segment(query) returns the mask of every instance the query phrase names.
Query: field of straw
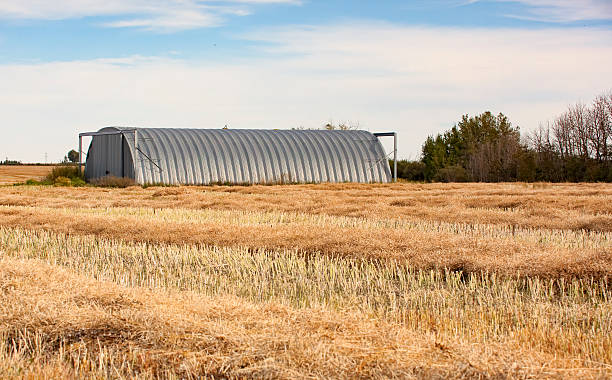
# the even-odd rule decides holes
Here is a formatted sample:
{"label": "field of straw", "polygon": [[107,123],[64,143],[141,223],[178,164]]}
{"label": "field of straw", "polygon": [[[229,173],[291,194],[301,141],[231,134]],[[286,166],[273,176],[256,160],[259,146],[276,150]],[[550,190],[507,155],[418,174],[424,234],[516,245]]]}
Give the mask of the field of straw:
{"label": "field of straw", "polygon": [[124,189],[0,186],[0,375],[12,377],[275,378],[612,378],[612,186],[604,184],[400,184],[383,185],[331,184],[286,186],[132,187]]}
{"label": "field of straw", "polygon": [[53,168],[53,166],[35,165],[0,165],[0,185],[4,185],[24,182],[29,179],[34,179],[38,180],[46,176]]}

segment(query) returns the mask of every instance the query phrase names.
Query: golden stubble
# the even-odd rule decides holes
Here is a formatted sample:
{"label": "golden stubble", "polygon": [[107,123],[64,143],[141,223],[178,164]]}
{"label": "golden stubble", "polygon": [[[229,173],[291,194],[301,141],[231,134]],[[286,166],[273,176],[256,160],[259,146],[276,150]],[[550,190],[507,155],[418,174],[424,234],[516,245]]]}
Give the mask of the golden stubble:
{"label": "golden stubble", "polygon": [[154,209],[116,207],[107,209],[0,206],[0,225],[68,233],[88,234],[131,241],[156,243],[199,244],[244,247],[256,249],[294,249],[311,254],[400,261],[414,268],[428,269],[432,268],[460,270],[464,272],[490,271],[508,275],[517,274],[550,277],[587,277],[606,278],[612,274],[611,234],[606,232],[556,231],[507,227],[496,225],[472,225],[427,221],[413,222],[318,215],[258,211]]}
{"label": "golden stubble", "polygon": [[585,363],[562,359],[507,344],[471,345],[431,334],[418,334],[400,325],[374,319],[356,311],[334,311],[321,307],[294,308],[273,302],[254,304],[232,296],[205,296],[196,293],[124,288],[108,282],[94,281],[34,260],[5,259],[0,260],[0,332],[2,339],[0,354],[0,369],[8,377],[138,377],[142,378],[215,376],[220,377],[293,378],[432,378],[485,378],[490,377],[519,378],[574,377],[595,378],[610,375],[609,367],[588,362],[589,368],[584,367]]}
{"label": "golden stubble", "polygon": [[518,227],[579,230],[612,232],[612,186],[608,184],[550,184],[546,183],[456,184],[423,184],[400,183],[396,184],[322,184],[282,186],[224,186],[147,188],[135,187],[124,189],[40,187],[30,186],[0,187],[0,205],[60,207],[128,207],[273,211],[385,219],[442,221],[454,223],[487,224],[500,224]]}

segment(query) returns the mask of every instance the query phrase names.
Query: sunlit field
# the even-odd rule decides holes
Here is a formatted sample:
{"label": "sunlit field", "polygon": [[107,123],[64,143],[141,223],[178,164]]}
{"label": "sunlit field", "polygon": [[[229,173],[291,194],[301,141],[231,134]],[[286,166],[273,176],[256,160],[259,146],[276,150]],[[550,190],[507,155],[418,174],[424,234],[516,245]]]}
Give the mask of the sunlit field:
{"label": "sunlit field", "polygon": [[35,165],[0,165],[0,185],[12,184],[17,183],[24,182],[29,179],[40,179],[48,174],[53,168],[53,166]]}
{"label": "sunlit field", "polygon": [[612,186],[603,184],[397,184],[384,185],[332,184],[287,186],[76,188],[41,186],[0,186],[0,372],[10,376],[166,377],[367,378],[607,378],[612,374]]}

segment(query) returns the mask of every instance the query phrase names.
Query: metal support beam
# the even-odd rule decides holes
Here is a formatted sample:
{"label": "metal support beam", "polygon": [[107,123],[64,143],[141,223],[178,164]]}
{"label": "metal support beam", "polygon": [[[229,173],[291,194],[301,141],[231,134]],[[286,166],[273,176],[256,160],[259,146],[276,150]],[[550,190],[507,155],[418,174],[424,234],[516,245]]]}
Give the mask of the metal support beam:
{"label": "metal support beam", "polygon": [[78,162],[79,174],[82,174],[82,137],[83,136],[79,135],[79,157]]}
{"label": "metal support beam", "polygon": [[397,182],[397,133],[394,133],[394,182]]}
{"label": "metal support beam", "polygon": [[377,137],[391,137],[391,135],[394,139],[393,162],[394,162],[393,167],[393,181],[397,183],[397,133],[395,132],[380,132],[378,133],[372,133]]}

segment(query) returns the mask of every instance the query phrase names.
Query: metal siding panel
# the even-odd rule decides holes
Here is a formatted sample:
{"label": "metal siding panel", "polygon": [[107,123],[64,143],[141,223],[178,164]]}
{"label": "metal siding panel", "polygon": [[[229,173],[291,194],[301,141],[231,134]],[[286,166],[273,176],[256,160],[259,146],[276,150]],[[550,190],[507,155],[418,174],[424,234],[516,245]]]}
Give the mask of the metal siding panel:
{"label": "metal siding panel", "polygon": [[363,160],[364,153],[362,149],[362,144],[354,141],[354,137],[350,135],[342,136],[347,142],[347,148],[350,152],[351,156],[350,165],[351,165],[356,177],[355,180],[358,182],[368,182],[368,178],[364,175],[363,164],[364,158]]}
{"label": "metal siding panel", "polygon": [[360,148],[362,143],[358,140],[359,136],[355,134],[338,133],[339,144],[345,151],[347,155],[347,165],[351,175],[351,181],[356,182],[367,182],[362,173],[361,167],[363,166],[363,153]]}
{"label": "metal siding panel", "polygon": [[315,170],[315,161],[320,159],[316,152],[315,147],[316,143],[312,139],[310,135],[309,131],[303,131],[306,133],[298,133],[294,136],[301,138],[301,145],[303,149],[306,153],[306,158],[307,166],[306,164],[307,173],[305,173],[305,182],[315,182],[316,175]]}
{"label": "metal siding panel", "polygon": [[[268,146],[270,152],[273,171],[279,176],[279,181],[284,182],[291,182],[290,175],[287,166],[286,167],[287,162],[280,157],[285,156],[280,153],[282,146],[282,144],[280,139],[274,131],[266,130],[262,130],[263,140]],[[283,168],[283,163],[285,165]]]}
{"label": "metal siding panel", "polygon": [[313,138],[312,131],[303,131],[307,133],[302,134],[305,141],[304,147],[308,154],[308,162],[310,171],[310,175],[307,182],[317,182],[317,180],[320,176],[320,168],[321,158],[317,151],[318,144],[316,142]]}
{"label": "metal siding panel", "polygon": [[99,169],[99,160],[97,157],[98,151],[97,146],[95,143],[95,136],[91,141],[89,147],[87,151],[85,167],[85,176],[88,181],[92,179],[97,178],[97,174]]}
{"label": "metal siding panel", "polygon": [[[151,168],[151,173],[155,183],[171,183],[168,174],[170,169],[168,165],[167,155],[168,155],[165,143],[157,131],[147,130],[147,134],[143,134],[143,138],[138,140],[144,142],[144,146],[147,148],[146,152],[149,158],[141,157],[141,160],[149,161]],[[157,162],[158,167],[153,164]]]}
{"label": "metal siding panel", "polygon": [[259,157],[258,162],[258,174],[260,183],[269,183],[274,173],[270,173],[268,166],[268,156],[265,151],[263,143],[260,138],[259,131],[248,130],[243,133],[248,136],[254,149],[256,155]]}
{"label": "metal siding panel", "polygon": [[282,132],[278,131],[274,131],[275,134],[278,140],[277,145],[279,152],[279,159],[284,166],[284,172],[289,182],[297,182],[297,178],[296,174],[297,170],[297,165],[295,157],[292,153],[288,148],[289,143],[285,136]]}
{"label": "metal siding panel", "polygon": [[365,163],[366,165],[365,169],[371,178],[371,182],[380,181],[380,173],[379,166],[381,165],[381,161],[384,161],[384,158],[376,155],[375,152],[372,138],[369,135],[366,140],[366,136],[363,136],[363,145],[366,149],[366,153],[365,157],[366,159]]}
{"label": "metal siding panel", "polygon": [[269,131],[260,131],[261,138],[268,153],[270,169],[273,174],[273,180],[277,182],[286,182],[287,180],[285,173],[282,167],[281,162],[280,155],[278,149],[278,142],[276,137]]}
{"label": "metal siding panel", "polygon": [[133,149],[134,155],[135,167],[139,168],[141,176],[141,184],[152,183],[154,182],[153,177],[153,170],[151,162],[147,160],[145,162],[143,159],[143,155],[141,151],[145,152],[146,148],[142,142],[137,140],[142,140],[143,135],[147,132],[144,130],[137,130],[134,135],[134,140],[131,142],[135,145]]}
{"label": "metal siding panel", "polygon": [[195,152],[195,148],[192,144],[189,139],[189,134],[187,130],[181,130],[180,137],[183,143],[185,153],[189,156],[188,174],[188,179],[187,184],[198,184],[202,181],[198,181],[196,177],[198,177],[201,172],[200,168],[199,168],[201,160]]}
{"label": "metal siding panel", "polygon": [[307,163],[308,157],[304,150],[304,144],[303,139],[298,138],[300,134],[294,133],[287,133],[286,135],[292,142],[291,147],[295,150],[296,154],[296,159],[299,164],[298,167],[300,169],[299,173],[298,182],[308,182],[310,177],[308,174],[308,170],[309,164]]}
{"label": "metal siding panel", "polygon": [[213,153],[216,164],[217,174],[214,182],[221,183],[226,181],[227,177],[227,169],[225,163],[225,157],[224,147],[220,138],[217,131],[210,131],[210,132],[202,135],[209,137],[211,142],[211,147],[213,147]]}
{"label": "metal siding panel", "polygon": [[319,137],[324,145],[330,157],[330,165],[334,177],[333,182],[345,182],[345,178],[344,173],[342,169],[342,162],[341,153],[338,149],[335,142],[332,144],[330,136],[334,137],[333,136],[333,131],[326,131],[330,135],[320,135]]}
{"label": "metal siding panel", "polygon": [[337,182],[336,177],[335,170],[333,167],[333,156],[325,142],[326,137],[321,133],[325,132],[320,130],[321,134],[316,131],[309,131],[308,136],[317,150],[316,160],[320,177],[320,182]]}
{"label": "metal siding panel", "polygon": [[311,134],[310,131],[305,131],[301,134],[308,143],[309,144],[305,144],[309,152],[310,160],[309,158],[309,163],[311,171],[311,176],[307,182],[311,182],[318,183],[327,181],[329,177],[325,167],[325,162],[324,153],[325,153],[320,144]]}
{"label": "metal siding panel", "polygon": [[237,143],[235,139],[235,135],[228,133],[224,133],[228,130],[223,130],[221,134],[225,142],[225,150],[228,154],[228,158],[224,161],[224,165],[228,168],[228,175],[227,182],[232,183],[236,183],[239,176],[237,173],[241,171],[241,166],[242,164],[239,159],[239,155],[237,151]]}
{"label": "metal siding panel", "polygon": [[165,142],[166,146],[170,147],[170,157],[168,157],[170,167],[172,171],[171,176],[172,183],[177,184],[183,183],[186,179],[185,159],[189,159],[184,156],[180,148],[180,144],[177,140],[175,133],[169,134],[166,129],[160,129],[160,133],[163,134],[166,140]]}
{"label": "metal siding panel", "polygon": [[362,172],[360,168],[362,160],[362,154],[360,150],[360,143],[355,144],[353,135],[341,134],[343,135],[338,136],[345,142],[344,146],[350,158],[348,161],[349,170],[351,170],[354,182],[364,182],[365,178],[363,178]]}
{"label": "metal siding panel", "polygon": [[240,134],[225,134],[231,138],[231,140],[235,147],[236,153],[238,157],[233,164],[237,166],[236,177],[233,181],[237,183],[251,183],[251,160],[249,159],[248,148],[247,150],[248,143],[244,141],[244,140]]}
{"label": "metal siding panel", "polygon": [[219,182],[223,183],[231,180],[232,176],[227,164],[230,158],[229,158],[227,150],[227,140],[224,138],[223,133],[224,131],[215,130],[211,130],[210,134],[217,142],[217,146],[219,149],[217,159],[218,163],[219,161],[220,175]]}
{"label": "metal siding panel", "polygon": [[125,166],[129,165],[129,169],[127,166],[126,169],[126,173],[131,171],[132,177],[136,183],[141,183],[140,172],[141,172],[136,162],[136,153],[134,150],[134,135],[133,131],[128,131],[123,132],[125,146],[127,146],[127,150],[129,155],[129,164],[127,162]]}
{"label": "metal siding panel", "polygon": [[123,156],[121,150],[122,143],[121,139],[121,135],[105,135],[101,136],[94,136],[91,141],[88,155],[86,159],[86,177],[89,179],[101,178],[107,175],[122,176],[122,169],[123,171],[122,160]]}
{"label": "metal siding panel", "polygon": [[299,170],[295,153],[291,148],[291,144],[284,131],[275,131],[274,133],[278,140],[278,145],[280,149],[284,152],[284,160],[289,178],[289,181],[294,182],[299,182],[298,177]]}
{"label": "metal siding panel", "polygon": [[192,151],[191,146],[187,138],[188,134],[186,129],[181,129],[179,134],[178,132],[176,136],[183,154],[188,160],[185,161],[184,164],[186,171],[186,179],[185,184],[196,184],[195,175],[196,171],[195,166],[197,165],[196,163],[199,159]]}
{"label": "metal siding panel", "polygon": [[128,140],[129,136],[123,136],[123,150],[122,148],[123,154],[123,173],[124,177],[130,178],[136,180],[134,169],[134,163],[132,157],[132,152],[127,140]]}
{"label": "metal siding panel", "polygon": [[185,159],[188,159],[183,154],[177,139],[178,134],[178,130],[172,130],[170,133],[166,128],[161,128],[156,131],[161,135],[162,147],[167,149],[167,154],[158,158],[167,162],[167,167],[169,168],[167,181],[172,184],[178,184],[182,183],[186,180]]}
{"label": "metal siding panel", "polygon": [[196,169],[195,168],[196,162],[201,160],[192,152],[191,145],[187,139],[188,135],[188,130],[184,129],[180,129],[175,135],[178,142],[179,149],[184,157],[185,179],[184,184],[196,184],[197,182],[195,178]]}
{"label": "metal siding panel", "polygon": [[206,140],[205,150],[208,161],[213,161],[214,164],[210,164],[211,171],[209,184],[211,183],[220,182],[221,172],[220,164],[218,160],[217,145],[213,141],[212,135],[209,133],[198,133],[198,138],[201,138],[202,140]]}
{"label": "metal siding panel", "polygon": [[149,129],[151,136],[150,144],[160,153],[154,157],[150,156],[151,160],[155,161],[161,168],[160,174],[161,182],[171,184],[175,184],[175,168],[171,158],[172,154],[172,148],[166,140],[165,136],[161,133],[161,129]]}
{"label": "metal siding panel", "polygon": [[340,171],[339,172],[342,178],[342,182],[355,182],[356,177],[351,170],[351,164],[355,158],[350,156],[348,152],[345,148],[348,146],[352,145],[353,141],[343,140],[342,136],[349,136],[343,131],[330,131],[334,133],[332,133],[333,139],[329,139],[333,142],[333,147],[338,153],[338,157],[340,158],[339,167]]}
{"label": "metal siding panel", "polygon": [[357,156],[360,162],[354,161],[358,165],[358,169],[361,174],[363,182],[371,182],[375,181],[376,176],[374,173],[377,165],[376,158],[371,155],[371,137],[374,137],[368,133],[355,133],[352,137],[352,145],[357,152],[358,150]]}
{"label": "metal siding panel", "polygon": [[205,159],[206,155],[206,151],[201,150],[205,148],[204,144],[198,143],[198,134],[193,130],[187,130],[186,132],[194,148],[194,152],[197,156],[197,160],[199,165],[199,171],[196,176],[197,184],[206,184],[210,182],[209,175],[210,177],[210,169],[207,165],[209,160]]}
{"label": "metal siding panel", "polygon": [[304,131],[307,132],[315,132],[312,135],[313,143],[319,145],[322,155],[318,157],[320,163],[324,166],[325,170],[326,177],[323,182],[339,182],[338,177],[336,173],[336,164],[334,158],[334,153],[327,143],[325,138],[322,134],[330,131]]}
{"label": "metal siding panel", "polygon": [[262,154],[259,148],[254,135],[248,131],[241,131],[237,134],[244,136],[245,140],[247,141],[251,159],[253,163],[251,166],[252,172],[252,183],[261,183],[265,182],[265,172],[263,158]]}
{"label": "metal siding panel", "polygon": [[274,136],[270,136],[263,131],[258,131],[259,136],[262,142],[263,149],[266,153],[267,161],[268,177],[268,181],[277,182],[282,182],[286,180],[283,175],[283,172],[278,159],[278,153],[276,149],[276,139]]}
{"label": "metal siding panel", "polygon": [[[144,183],[169,183],[163,176],[163,172],[168,170],[164,166],[164,162],[162,162],[160,157],[166,154],[165,149],[162,151],[163,145],[162,143],[158,150],[160,138],[152,129],[143,129],[138,131],[138,137],[137,139],[138,147],[143,153],[139,152],[139,161],[140,159],[142,169],[149,169],[145,172],[147,175],[144,179]],[[155,162],[159,167],[155,166]],[[149,157],[144,157],[144,154]]]}
{"label": "metal siding panel", "polygon": [[366,152],[365,153],[364,170],[370,178],[370,182],[376,181],[380,178],[379,173],[378,167],[379,163],[378,162],[381,158],[376,156],[374,153],[373,146],[371,141],[371,137],[368,137],[368,140],[363,142],[362,146],[363,146]]}
{"label": "metal siding panel", "polygon": [[[230,136],[233,143],[240,147],[241,153],[241,159],[238,163],[241,175],[241,183],[256,183],[256,167],[257,163],[254,158],[254,154],[252,150],[252,144],[248,137],[241,134],[232,134],[231,132],[226,134]],[[229,132],[229,130],[224,130],[224,132]]]}
{"label": "metal siding panel", "polygon": [[259,182],[268,183],[277,180],[276,175],[270,166],[270,155],[269,151],[266,151],[266,147],[264,141],[262,141],[260,131],[254,130],[247,130],[243,132],[248,136],[250,136],[250,140],[256,154],[259,157],[258,162],[258,168]]}
{"label": "metal siding panel", "polygon": [[234,181],[237,183],[242,183],[249,182],[245,180],[245,173],[248,173],[250,171],[251,163],[248,157],[247,145],[246,145],[244,140],[242,134],[228,134],[231,138],[231,140],[235,146],[236,156],[235,163],[239,171],[238,170],[236,178]]}

